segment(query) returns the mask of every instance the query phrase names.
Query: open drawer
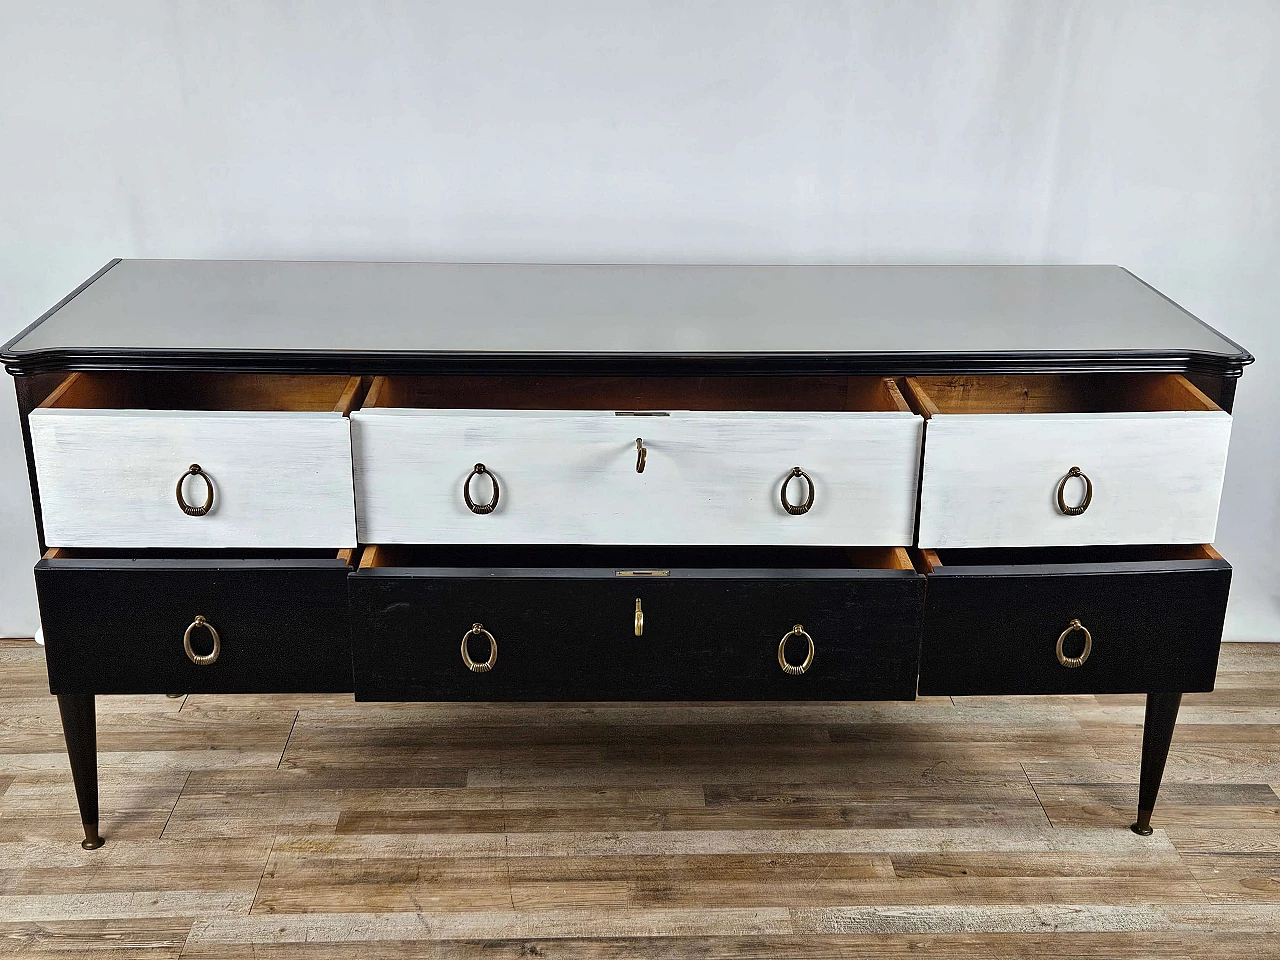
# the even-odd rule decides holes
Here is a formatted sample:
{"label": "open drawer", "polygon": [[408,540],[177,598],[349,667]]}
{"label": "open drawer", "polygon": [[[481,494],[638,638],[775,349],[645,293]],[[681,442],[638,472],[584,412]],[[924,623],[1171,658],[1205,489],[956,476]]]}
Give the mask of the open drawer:
{"label": "open drawer", "polygon": [[359,570],[350,577],[356,699],[363,700],[488,701],[862,699],[914,699],[924,578],[915,572],[904,549],[747,549],[441,548],[367,547]]}
{"label": "open drawer", "polygon": [[839,377],[663,378],[657,377],[379,377],[352,420],[360,542],[365,543],[644,545],[909,545],[912,541],[923,420],[911,412],[891,379]]}
{"label": "open drawer", "polygon": [[919,544],[920,548],[1205,543],[1214,539],[1232,418],[1182,376],[1159,373],[1043,376],[944,376],[904,378],[907,397],[928,420],[920,501]]}
{"label": "open drawer", "polygon": [[921,565],[928,576],[922,643],[919,690],[922,695],[961,695],[1200,692],[1213,689],[1231,575],[1230,565],[1208,545],[1185,546],[921,551]]}
{"label": "open drawer", "polygon": [[325,548],[354,547],[356,540],[348,413],[360,396],[361,380],[353,376],[150,373],[72,373],[29,417],[46,544],[53,546],[117,548]]}
{"label": "open drawer", "polygon": [[351,568],[352,550],[260,553],[252,551],[138,551],[74,550],[53,548],[34,567],[52,694],[315,692],[348,692],[352,689],[346,582]]}

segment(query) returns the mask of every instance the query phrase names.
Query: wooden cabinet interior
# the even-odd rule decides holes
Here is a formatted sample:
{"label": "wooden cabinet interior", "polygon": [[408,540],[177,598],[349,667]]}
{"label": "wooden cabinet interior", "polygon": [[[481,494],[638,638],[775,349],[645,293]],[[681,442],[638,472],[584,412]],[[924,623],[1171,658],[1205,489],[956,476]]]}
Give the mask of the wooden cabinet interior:
{"label": "wooden cabinet interior", "polygon": [[911,376],[903,378],[903,393],[915,411],[926,417],[942,414],[1139,412],[1164,411],[1219,411],[1219,407],[1202,391],[1180,374],[1067,374],[1063,375]]}
{"label": "wooden cabinet interior", "polygon": [[363,383],[360,377],[336,375],[296,375],[181,372],[77,372],[71,374],[38,405],[44,409],[116,409],[218,411],[289,411],[349,413],[361,400]]}

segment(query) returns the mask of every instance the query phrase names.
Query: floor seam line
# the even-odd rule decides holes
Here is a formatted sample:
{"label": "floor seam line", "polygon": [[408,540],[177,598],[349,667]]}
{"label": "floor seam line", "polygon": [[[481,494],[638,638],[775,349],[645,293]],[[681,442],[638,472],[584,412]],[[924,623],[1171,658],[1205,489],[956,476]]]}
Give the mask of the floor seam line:
{"label": "floor seam line", "polygon": [[1057,829],[1044,803],[1034,782],[1030,777],[1027,767],[1026,761],[1019,761],[1019,765],[1045,817],[1050,827],[1054,829]]}
{"label": "floor seam line", "polygon": [[189,781],[191,771],[187,770],[185,774],[183,783],[166,819],[165,823],[157,839],[163,840],[171,821],[177,806],[180,802],[182,796]]}
{"label": "floor seam line", "polygon": [[280,771],[284,756],[285,756],[300,714],[300,710],[296,711],[285,743],[282,748],[279,760],[278,759],[276,770]]}

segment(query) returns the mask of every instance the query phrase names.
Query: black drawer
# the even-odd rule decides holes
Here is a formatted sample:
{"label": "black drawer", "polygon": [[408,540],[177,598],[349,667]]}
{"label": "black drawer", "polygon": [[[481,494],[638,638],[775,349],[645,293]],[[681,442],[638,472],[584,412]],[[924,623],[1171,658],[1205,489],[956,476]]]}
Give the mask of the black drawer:
{"label": "black drawer", "polygon": [[[1232,568],[1210,546],[1165,547],[965,550],[924,551],[922,567],[928,572],[919,687],[921,695],[1131,693],[1195,692],[1213,689]],[[1090,644],[1087,659],[1075,666],[1085,652],[1086,635]]]}
{"label": "black drawer", "polygon": [[[191,552],[159,558],[52,550],[34,568],[52,694],[315,692],[350,692],[352,688],[346,581],[351,568],[344,554],[324,556],[227,557],[216,551]],[[215,662],[197,666],[186,654],[183,636],[199,615],[218,632],[220,650]],[[213,652],[213,635],[198,626],[191,631],[192,653],[202,657]]]}
{"label": "black drawer", "polygon": [[[350,582],[356,698],[362,700],[639,700],[914,699],[924,582],[901,549],[780,551],[696,549],[623,550],[552,548],[459,548],[447,550],[372,547]],[[799,624],[815,644],[812,663],[803,674],[786,674],[778,661],[778,642]],[[474,672],[462,661],[462,638],[478,623],[496,639],[499,654],[491,671]],[[486,661],[491,648],[486,635],[474,631],[467,644],[472,661]],[[809,641],[797,633],[787,643],[788,662],[802,665]],[[643,618],[642,635],[636,636],[637,602]]]}

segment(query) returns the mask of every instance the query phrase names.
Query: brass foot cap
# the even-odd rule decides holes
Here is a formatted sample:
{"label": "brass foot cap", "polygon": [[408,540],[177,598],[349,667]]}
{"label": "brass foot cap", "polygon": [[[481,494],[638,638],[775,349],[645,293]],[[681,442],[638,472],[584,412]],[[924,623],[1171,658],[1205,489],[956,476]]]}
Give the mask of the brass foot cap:
{"label": "brass foot cap", "polygon": [[103,846],[105,841],[99,836],[96,825],[85,825],[85,839],[81,841],[82,848],[86,850],[95,850]]}
{"label": "brass foot cap", "polygon": [[1152,827],[1138,823],[1131,824],[1131,830],[1136,834],[1142,836],[1151,836],[1154,832]]}

